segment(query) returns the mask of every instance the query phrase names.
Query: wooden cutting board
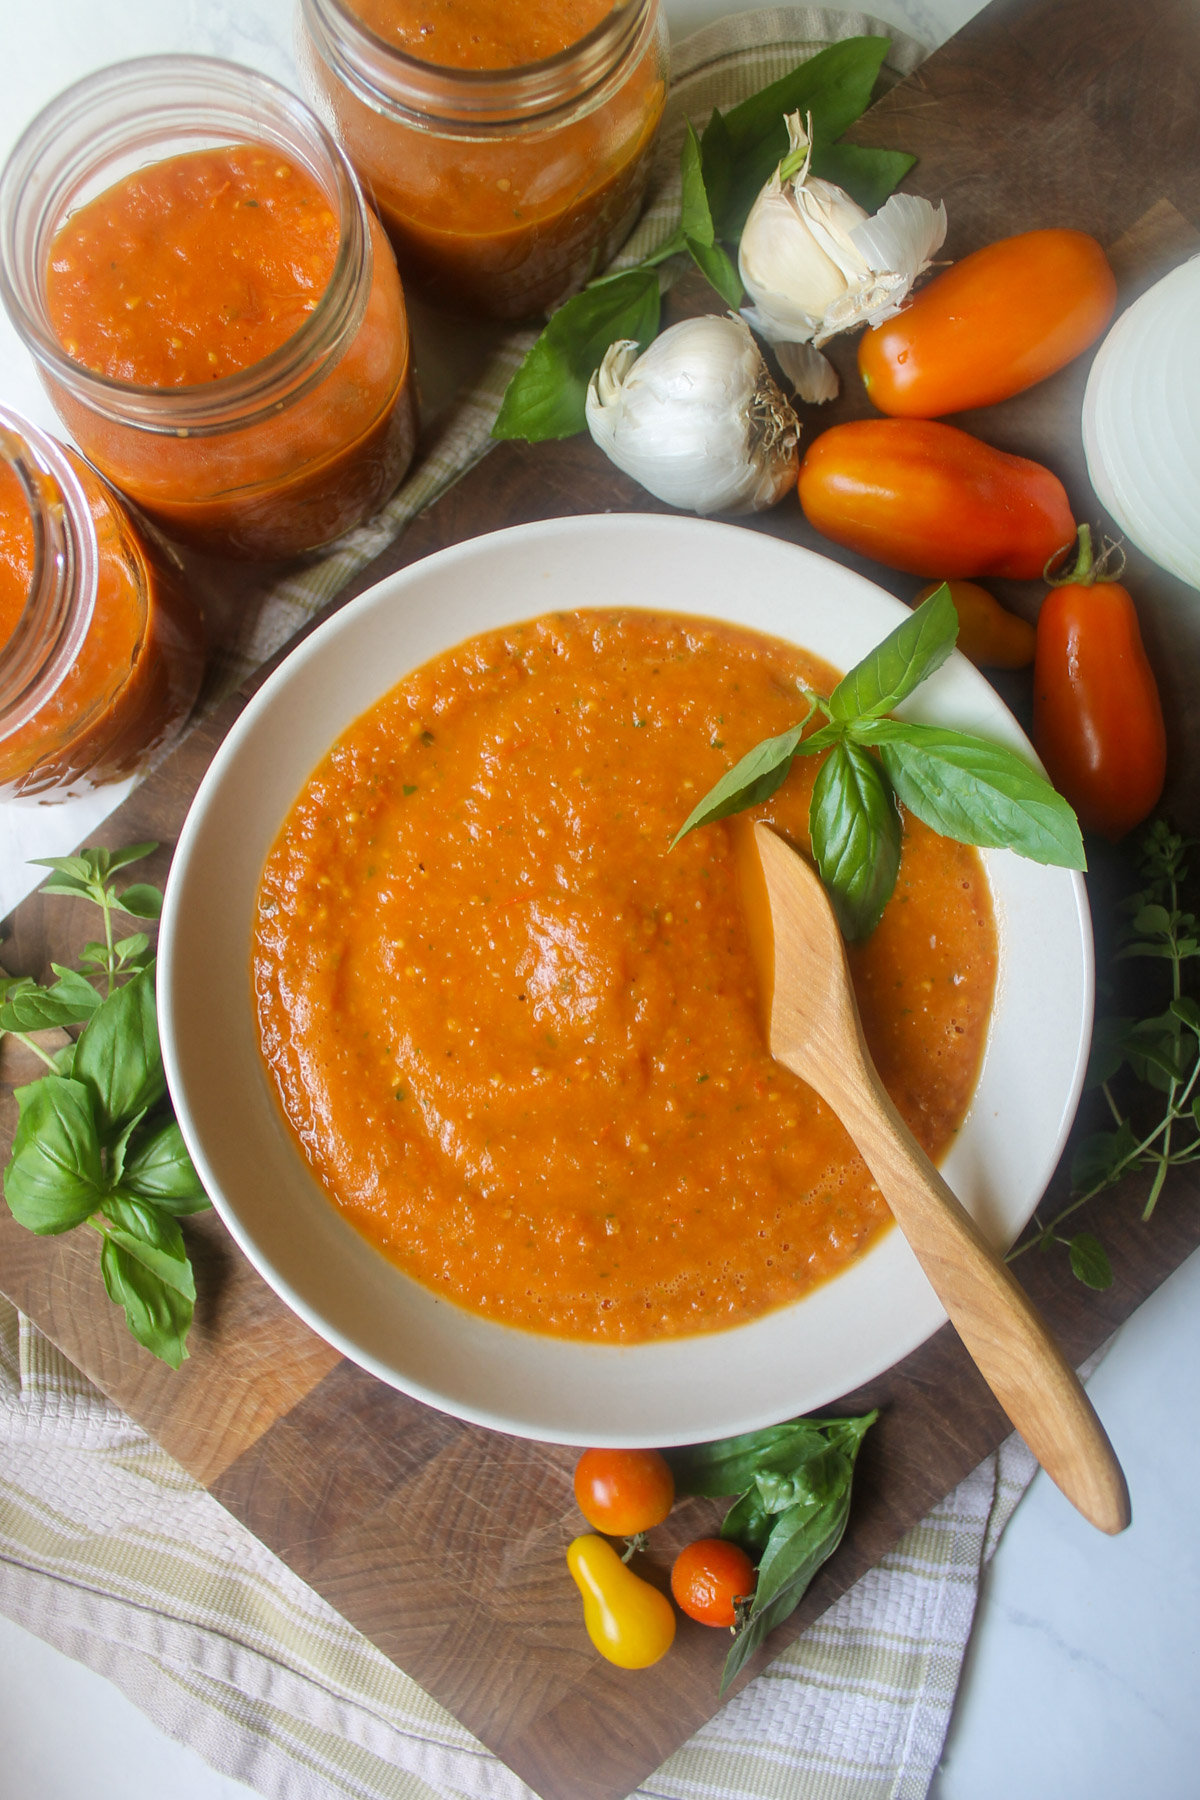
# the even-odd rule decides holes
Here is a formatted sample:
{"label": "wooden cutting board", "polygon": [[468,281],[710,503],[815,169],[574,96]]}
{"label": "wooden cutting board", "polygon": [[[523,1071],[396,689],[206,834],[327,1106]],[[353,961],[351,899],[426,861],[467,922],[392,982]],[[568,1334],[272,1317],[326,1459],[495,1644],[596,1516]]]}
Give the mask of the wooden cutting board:
{"label": "wooden cutting board", "polygon": [[[403,1397],[348,1363],[300,1324],[247,1266],[213,1215],[187,1223],[200,1296],[190,1361],[175,1375],[136,1348],[103,1292],[90,1233],[43,1241],[23,1231],[0,1208],[0,1286],[27,1314],[242,1521],[548,1800],[620,1800],[714,1712],[725,1636],[683,1621],[674,1652],[652,1671],[628,1676],[591,1653],[561,1552],[580,1525],[570,1497],[574,1453],[470,1428]],[[1192,0],[998,0],[859,123],[857,141],[914,150],[921,159],[907,186],[948,203],[951,256],[1024,228],[1068,224],[1093,232],[1111,251],[1125,303],[1200,245],[1200,16]],[[845,1404],[883,1409],[863,1452],[850,1532],[792,1621],[770,1641],[771,1654],[813,1620],[1001,1440],[1006,1424],[949,1328]],[[580,439],[559,446],[502,446],[423,517],[357,586],[455,541],[523,520],[613,509],[661,510]],[[1111,1250],[1117,1281],[1102,1295],[1075,1284],[1060,1257],[1027,1257],[1019,1271],[1076,1360],[1098,1345],[1200,1241],[1196,1187],[1181,1177],[1169,1184],[1151,1228],[1140,1226],[1133,1192],[1111,1194],[1089,1210]],[[1173,778],[1165,803],[1180,827],[1196,832],[1200,804],[1188,777],[1200,754],[1200,609],[1195,595],[1133,553],[1128,570],[1168,712]],[[1039,457],[1063,475],[1079,518],[1097,516],[1078,441],[1086,359],[1025,396],[962,421],[995,444]],[[161,879],[188,803],[243,697],[208,720],[110,820],[103,841],[164,840],[153,873]],[[4,957],[12,969],[43,973],[50,958],[68,960],[95,928],[91,908],[35,895],[16,911]],[[792,500],[750,525],[834,555],[909,599],[918,585],[835,550],[810,531]],[[692,1500],[656,1535],[655,1564],[664,1574],[676,1546],[715,1527],[720,1507]],[[854,346],[840,346],[846,396],[809,429],[868,412],[851,377]],[[1004,589],[1008,602],[1033,617],[1041,590],[1032,584]],[[1028,676],[1005,679],[1004,697],[1027,717]],[[5,1159],[16,1110],[6,1087],[1,1122]],[[1103,863],[1092,885],[1119,891],[1120,869]],[[12,1055],[2,1073],[19,1082],[39,1071]],[[1102,967],[1108,907],[1097,905]]]}

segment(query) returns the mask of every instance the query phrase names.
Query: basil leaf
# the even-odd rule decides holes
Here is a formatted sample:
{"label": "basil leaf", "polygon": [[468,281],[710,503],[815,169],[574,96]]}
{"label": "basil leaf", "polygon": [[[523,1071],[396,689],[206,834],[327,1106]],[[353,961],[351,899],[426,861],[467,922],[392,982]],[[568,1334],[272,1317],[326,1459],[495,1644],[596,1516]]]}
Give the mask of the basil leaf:
{"label": "basil leaf", "polygon": [[737,1544],[756,1564],[766,1547],[774,1522],[764,1506],[757,1486],[751,1486],[727,1512],[721,1526],[721,1537]]}
{"label": "basil leaf", "polygon": [[705,185],[700,142],[690,121],[686,125],[686,130],[681,152],[681,228],[685,237],[702,246],[711,247],[715,241],[714,227]]}
{"label": "basil leaf", "polygon": [[954,647],[960,625],[948,586],[944,584],[846,674],[834,689],[827,702],[832,720],[848,721],[883,716],[900,704],[924,679],[944,663]]}
{"label": "basil leaf", "polygon": [[1113,1276],[1110,1261],[1103,1245],[1095,1235],[1087,1232],[1079,1232],[1069,1240],[1068,1249],[1073,1273],[1085,1285],[1094,1290],[1103,1291],[1112,1286]]}
{"label": "basil leaf", "polygon": [[109,1148],[108,1160],[109,1185],[121,1183],[129,1142],[145,1116],[144,1110],[133,1116],[123,1128]]}
{"label": "basil leaf", "polygon": [[717,1497],[752,1490],[757,1472],[798,1468],[805,1460],[822,1455],[828,1446],[827,1431],[834,1422],[802,1418],[710,1443],[673,1449],[665,1453],[671,1465],[678,1494]]}
{"label": "basil leaf", "polygon": [[[39,866],[48,868],[58,873],[66,879],[85,886],[93,879],[93,863],[82,855],[73,856],[29,859],[31,866]],[[51,891],[48,884],[43,884],[43,891]]]}
{"label": "basil leaf", "polygon": [[634,269],[583,290],[556,311],[509,383],[491,436],[535,442],[571,436],[586,429],[585,402],[588,384],[611,344],[622,339],[636,340],[644,350],[657,333],[660,314],[659,275],[652,269]]}
{"label": "basil leaf", "polygon": [[154,984],[154,964],[149,965],[104,1000],[78,1039],[74,1067],[74,1078],[90,1086],[95,1098],[97,1116],[102,1135],[110,1134],[135,1114],[150,1109],[166,1091],[157,1027]]}
{"label": "basil leaf", "polygon": [[163,903],[163,892],[151,884],[131,884],[120,896],[110,893],[111,902],[116,909],[137,917],[157,920],[161,915]]}
{"label": "basil leaf", "polygon": [[878,745],[887,774],[900,801],[934,830],[959,842],[1010,849],[1038,863],[1081,870],[1087,867],[1080,829],[1073,810],[1048,782],[1014,752],[984,740],[940,728],[889,720],[866,720],[852,728],[857,741]]}
{"label": "basil leaf", "polygon": [[106,862],[102,873],[106,877],[122,868],[149,857],[158,847],[158,841],[147,841],[106,853]]}
{"label": "basil leaf", "polygon": [[762,741],[745,754],[707,793],[692,810],[672,841],[671,850],[692,830],[753,806],[770,796],[783,782],[798,751],[803,733],[815,707],[815,700],[810,699],[808,710],[798,725],[776,737]]}
{"label": "basil leaf", "polygon": [[123,1192],[152,1201],[163,1210],[180,1216],[208,1209],[210,1203],[192,1163],[177,1122],[170,1120],[142,1136],[131,1147],[120,1178]]}
{"label": "basil leaf", "polygon": [[56,876],[42,883],[40,892],[44,894],[93,899],[99,903],[98,897],[90,880],[85,877],[77,877],[65,873]]}
{"label": "basil leaf", "polygon": [[722,217],[728,203],[733,173],[733,155],[728,131],[722,114],[714,108],[710,121],[700,140],[702,171],[710,215],[718,218]]}
{"label": "basil leaf", "polygon": [[894,801],[875,759],[849,740],[834,747],[819,770],[812,793],[809,818],[813,855],[844,935],[851,941],[865,938],[874,929],[894,889],[900,861],[901,823]]}
{"label": "basil leaf", "polygon": [[1126,1061],[1126,1044],[1135,1022],[1130,1018],[1106,1017],[1097,1020],[1094,1028],[1085,1083],[1089,1089],[1099,1086],[1113,1077]]}
{"label": "basil leaf", "polygon": [[735,310],[740,306],[744,292],[740,276],[731,259],[720,245],[706,246],[689,237],[687,241],[687,248],[698,268],[731,309]]}
{"label": "basil leaf", "polygon": [[792,111],[811,112],[815,148],[836,140],[867,109],[890,39],[858,37],[833,44],[782,78],[727,112],[722,120],[732,176],[715,217],[719,236],[736,238],[760,189],[789,150],[784,115]]}
{"label": "basil leaf", "polygon": [[101,1005],[100,995],[85,977],[68,968],[55,964],[53,968],[59,978],[51,988],[43,988],[34,983],[11,988],[0,1010],[0,1030],[27,1032],[78,1023],[90,1017]]}
{"label": "basil leaf", "polygon": [[735,1638],[724,1665],[720,1689],[722,1695],[756,1649],[764,1642],[767,1636],[795,1610],[819,1568],[838,1547],[848,1521],[851,1489],[849,1479],[838,1495],[816,1509],[801,1505],[778,1517],[766,1555],[771,1555],[778,1535],[780,1548],[774,1553],[775,1579],[769,1598],[761,1600],[757,1589],[752,1614]]}
{"label": "basil leaf", "polygon": [[813,173],[845,189],[866,212],[874,214],[882,205],[917,161],[914,156],[897,151],[839,143],[823,146],[814,152],[812,164]]}
{"label": "basil leaf", "polygon": [[194,1303],[187,1296],[163,1281],[116,1240],[111,1232],[104,1232],[101,1253],[101,1267],[106,1289],[113,1302],[123,1307],[129,1330],[136,1340],[173,1368],[178,1369],[187,1356],[186,1337],[193,1317]]}
{"label": "basil leaf", "polygon": [[102,1210],[107,1221],[111,1238],[168,1286],[193,1301],[195,1297],[194,1278],[179,1225],[174,1218],[148,1203],[115,1193],[106,1197]]}
{"label": "basil leaf", "polygon": [[79,1082],[56,1075],[47,1075],[17,1091],[20,1113],[11,1159],[4,1173],[4,1194],[15,1220],[38,1235],[56,1234],[71,1229],[90,1216],[104,1198],[105,1180],[100,1143],[91,1092]]}
{"label": "basil leaf", "polygon": [[787,1473],[774,1471],[758,1472],[755,1476],[755,1485],[764,1509],[770,1515],[780,1514],[799,1505],[814,1507],[823,1503],[840,1484],[844,1476],[846,1458],[838,1450],[828,1446],[820,1455],[808,1459],[797,1468]]}

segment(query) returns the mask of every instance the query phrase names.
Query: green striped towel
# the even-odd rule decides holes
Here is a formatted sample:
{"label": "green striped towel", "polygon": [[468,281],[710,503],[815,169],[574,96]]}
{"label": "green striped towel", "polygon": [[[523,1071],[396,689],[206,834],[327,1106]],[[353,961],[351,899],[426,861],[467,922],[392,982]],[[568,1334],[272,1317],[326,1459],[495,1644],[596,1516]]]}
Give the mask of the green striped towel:
{"label": "green striped towel", "polygon": [[[278,1800],[533,1800],[528,1788],[235,1520],[90,1383],[14,1307],[0,1299],[0,1612],[113,1681],[168,1734],[190,1745],[217,1769]],[[978,1578],[1035,1466],[1015,1437],[978,1468],[877,1566],[636,1790],[642,1800],[922,1800],[941,1752],[975,1606]]]}

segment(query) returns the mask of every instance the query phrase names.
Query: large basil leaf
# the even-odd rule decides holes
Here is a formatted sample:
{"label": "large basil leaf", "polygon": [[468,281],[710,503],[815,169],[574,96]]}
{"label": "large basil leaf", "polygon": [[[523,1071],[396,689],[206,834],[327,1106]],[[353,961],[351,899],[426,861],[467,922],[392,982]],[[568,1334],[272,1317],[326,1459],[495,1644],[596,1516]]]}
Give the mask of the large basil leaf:
{"label": "large basil leaf", "polygon": [[101,1005],[101,997],[86,977],[66,967],[54,963],[53,968],[59,978],[51,988],[40,987],[35,983],[18,983],[9,988],[4,1004],[0,1006],[0,1030],[26,1032],[79,1023],[89,1018]]}
{"label": "large basil leaf", "polygon": [[4,1173],[4,1194],[15,1220],[37,1234],[57,1234],[81,1224],[103,1201],[105,1182],[100,1141],[90,1089],[77,1081],[49,1074],[18,1091],[20,1116],[10,1161]]}
{"label": "large basil leaf", "polygon": [[665,1453],[672,1467],[677,1494],[719,1497],[752,1489],[759,1472],[792,1470],[808,1458],[820,1456],[827,1449],[830,1421],[802,1418],[710,1443],[673,1449]]}
{"label": "large basil leaf", "polygon": [[105,1232],[101,1252],[101,1268],[109,1299],[123,1307],[130,1332],[137,1341],[173,1368],[178,1369],[187,1356],[186,1339],[195,1305],[187,1295],[165,1282],[117,1241],[112,1232]]}
{"label": "large basil leaf", "polygon": [[205,1210],[210,1204],[184,1143],[178,1124],[171,1120],[136,1138],[130,1145],[121,1178],[121,1187],[124,1192],[149,1200],[162,1209],[178,1216]]}
{"label": "large basil leaf", "polygon": [[106,1197],[103,1206],[104,1217],[108,1220],[110,1237],[132,1257],[168,1286],[194,1302],[195,1296],[194,1278],[179,1225],[175,1219],[151,1204],[116,1193]]}
{"label": "large basil leaf", "polygon": [[874,757],[849,740],[834,747],[819,770],[810,802],[810,825],[813,855],[845,936],[852,941],[866,937],[874,929],[895,886],[900,857],[901,825],[895,803]]}
{"label": "large basil leaf", "polygon": [[812,167],[814,174],[845,189],[867,213],[877,212],[917,160],[914,156],[897,151],[839,143],[819,147],[814,153]]}
{"label": "large basil leaf", "polygon": [[827,703],[833,720],[848,721],[888,714],[926,678],[946,661],[957,640],[959,621],[948,587],[944,584],[870,652],[837,684]]}
{"label": "large basil leaf", "polygon": [[877,745],[893,788],[904,805],[938,833],[964,843],[1011,849],[1035,862],[1074,869],[1086,869],[1086,858],[1078,822],[1066,800],[1019,756],[1000,745],[946,729],[877,718],[856,723],[850,728],[858,742]]}
{"label": "large basil leaf", "polygon": [[73,1068],[74,1079],[90,1086],[95,1098],[97,1116],[102,1135],[111,1134],[135,1114],[151,1108],[165,1093],[166,1087],[158,1036],[154,983],[154,967],[152,963],[107,997],[87,1024],[77,1044]]}
{"label": "large basil leaf", "polygon": [[659,277],[653,269],[638,268],[594,284],[556,310],[508,386],[492,434],[497,439],[523,439],[532,442],[569,437],[586,429],[585,403],[588,384],[612,343],[629,338],[645,349],[657,333],[660,314]]}
{"label": "large basil leaf", "polygon": [[756,1563],[764,1552],[774,1524],[774,1518],[765,1508],[758,1487],[754,1484],[727,1511],[721,1527],[721,1538],[734,1542]]}
{"label": "large basil leaf", "polygon": [[762,1599],[757,1588],[752,1615],[735,1638],[724,1665],[720,1691],[722,1695],[750,1657],[772,1631],[795,1610],[819,1568],[836,1549],[844,1533],[850,1510],[850,1472],[848,1466],[844,1486],[819,1507],[800,1505],[779,1516],[760,1569],[759,1590],[764,1586],[767,1557],[771,1557],[769,1593]]}

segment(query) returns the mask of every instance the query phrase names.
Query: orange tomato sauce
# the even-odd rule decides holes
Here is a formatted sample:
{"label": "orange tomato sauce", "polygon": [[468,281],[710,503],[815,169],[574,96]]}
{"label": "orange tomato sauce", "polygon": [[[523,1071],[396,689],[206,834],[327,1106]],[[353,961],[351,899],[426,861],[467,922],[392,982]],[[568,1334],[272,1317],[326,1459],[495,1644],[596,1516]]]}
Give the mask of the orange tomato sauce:
{"label": "orange tomato sauce", "polygon": [[[335,1204],[384,1253],[436,1293],[497,1320],[563,1337],[631,1342],[730,1327],[795,1299],[845,1266],[889,1221],[885,1204],[840,1125],[807,1086],[771,1060],[765,1045],[726,824],[694,832],[668,855],[671,838],[698,798],[751,744],[796,722],[802,683],[829,690],[835,674],[798,648],[732,627],[668,615],[619,612],[559,614],[474,639],[412,673],[342,736],[301,793],[267,861],[259,896],[252,967],[263,1052],[290,1127]],[[875,934],[851,956],[867,1036],[888,1090],[930,1155],[944,1152],[969,1103],[986,1035],[997,952],[989,891],[978,855],[907,818],[899,886]],[[805,847],[813,765],[802,760],[758,813]]]}
{"label": "orange tomato sauce", "polygon": [[[613,93],[591,111],[559,120],[543,129],[455,137],[453,123],[421,129],[372,110],[319,62],[311,70],[336,118],[339,135],[383,219],[405,274],[441,305],[498,318],[518,318],[553,308],[604,267],[632,225],[648,177],[652,148],[666,99],[666,67],[654,41]],[[545,0],[530,10],[506,0],[445,0],[437,7],[394,0],[348,0],[348,9],[389,45],[463,71],[518,67],[571,46],[603,20],[612,9],[593,0]]]}
{"label": "orange tomato sauce", "polygon": [[[333,273],[339,242],[339,221],[315,179],[280,152],[260,143],[193,151],[141,168],[71,214],[51,244],[45,279],[46,306],[55,332],[70,358],[108,379],[162,390],[191,389],[253,369],[292,338],[319,304]],[[391,251],[372,218],[373,281],[363,322],[334,367],[315,387],[256,423],[223,431],[145,431],[100,417],[59,384],[49,384],[58,411],[96,465],[173,534],[204,549],[271,557],[317,548],[384,502],[411,457],[416,428],[403,301]]]}
{"label": "orange tomato sauce", "polygon": [[[76,659],[51,697],[26,724],[0,739],[0,799],[51,794],[60,799],[134,774],[184,719],[196,697],[203,671],[204,639],[198,612],[160,552],[135,530],[127,514],[81,459],[70,457],[86,497],[97,536],[97,590],[91,622]],[[28,501],[12,469],[0,466],[0,655],[24,609],[33,579],[33,527]]]}

